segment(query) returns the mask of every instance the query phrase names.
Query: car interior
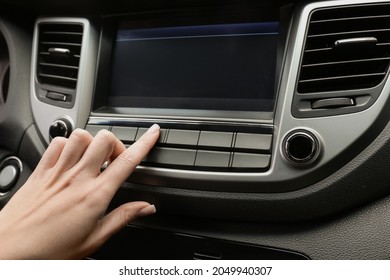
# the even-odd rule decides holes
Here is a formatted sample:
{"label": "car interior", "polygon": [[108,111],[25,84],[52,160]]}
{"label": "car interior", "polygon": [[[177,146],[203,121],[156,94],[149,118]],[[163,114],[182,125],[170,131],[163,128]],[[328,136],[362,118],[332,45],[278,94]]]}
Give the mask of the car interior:
{"label": "car interior", "polygon": [[390,60],[390,2],[379,0],[267,0],[99,1],[0,0],[0,207],[4,206],[27,179],[54,137],[67,137],[77,128],[87,129],[93,136],[101,129],[108,129],[127,146],[137,141],[153,123],[160,124],[161,132],[156,145],[116,194],[109,209],[129,201],[144,200],[156,205],[157,214],[134,221],[114,236],[90,258],[95,259],[249,259],[280,260],[333,259],[390,259],[390,156],[389,64]]}

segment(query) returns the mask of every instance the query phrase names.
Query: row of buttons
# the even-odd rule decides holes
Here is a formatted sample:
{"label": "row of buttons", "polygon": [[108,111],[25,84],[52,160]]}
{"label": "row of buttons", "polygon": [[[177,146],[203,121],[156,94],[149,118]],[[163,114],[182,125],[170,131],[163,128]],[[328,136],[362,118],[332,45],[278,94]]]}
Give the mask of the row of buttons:
{"label": "row of buttons", "polygon": [[[161,129],[158,143],[164,144],[197,146],[226,148],[245,149],[268,151],[271,149],[272,135],[268,134],[239,133],[229,132],[203,131],[193,130]],[[136,141],[148,130],[145,128],[112,126],[111,132],[122,141],[129,143]],[[94,136],[100,129],[105,129],[109,130],[109,126],[91,125],[87,125],[86,129]]]}
{"label": "row of buttons", "polygon": [[[166,129],[161,129],[157,145],[142,162],[148,165],[154,165],[182,167],[187,169],[191,167],[202,170],[210,170],[219,169],[223,170],[242,169],[268,169],[271,157],[269,153],[271,149],[272,135],[268,134],[243,133],[239,132],[224,132],[192,130]],[[122,141],[128,145],[139,139],[147,130],[147,128],[113,126],[113,127],[97,125],[87,125],[86,129],[93,135],[96,135],[99,130],[104,129],[110,130]]]}
{"label": "row of buttons", "polygon": [[144,162],[166,165],[174,165],[199,168],[219,168],[228,169],[226,168],[264,169],[269,167],[270,159],[270,155],[266,154],[243,153],[233,152],[225,152],[205,150],[178,149],[174,148],[163,148],[157,147],[147,156]]}

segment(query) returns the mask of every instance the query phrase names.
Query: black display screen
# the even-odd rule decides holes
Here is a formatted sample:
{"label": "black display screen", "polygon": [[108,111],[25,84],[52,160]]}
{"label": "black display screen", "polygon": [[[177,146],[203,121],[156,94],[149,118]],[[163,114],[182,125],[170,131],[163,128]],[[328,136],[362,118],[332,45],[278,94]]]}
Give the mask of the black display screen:
{"label": "black display screen", "polygon": [[111,81],[111,90],[109,96],[109,106],[116,107],[179,109],[269,112],[273,110],[275,93],[275,78],[278,34],[279,26],[278,22],[262,22],[260,23],[227,24],[135,29],[122,29],[118,30],[112,58]]}

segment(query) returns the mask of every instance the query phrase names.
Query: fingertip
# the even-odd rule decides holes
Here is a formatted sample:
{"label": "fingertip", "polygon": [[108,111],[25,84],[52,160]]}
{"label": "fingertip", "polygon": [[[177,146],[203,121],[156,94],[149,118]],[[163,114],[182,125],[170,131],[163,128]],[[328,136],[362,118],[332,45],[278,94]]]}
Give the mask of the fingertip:
{"label": "fingertip", "polygon": [[159,132],[160,128],[161,127],[157,124],[153,124],[148,130],[147,133],[151,134],[155,134],[155,133]]}
{"label": "fingertip", "polygon": [[157,210],[156,209],[155,205],[151,204],[152,205],[149,205],[141,209],[140,210],[137,215],[139,217],[143,217],[151,215],[156,213]]}
{"label": "fingertip", "polygon": [[153,124],[137,141],[138,142],[142,142],[146,140],[148,141],[152,140],[153,141],[157,140],[160,133],[160,126],[157,124]]}
{"label": "fingertip", "polygon": [[147,202],[143,201],[135,201],[124,204],[113,210],[100,220],[95,229],[90,235],[88,240],[85,245],[85,251],[91,253],[93,252],[103,244],[114,234],[119,231],[128,224],[138,217],[150,215],[156,212],[156,208],[152,205]]}

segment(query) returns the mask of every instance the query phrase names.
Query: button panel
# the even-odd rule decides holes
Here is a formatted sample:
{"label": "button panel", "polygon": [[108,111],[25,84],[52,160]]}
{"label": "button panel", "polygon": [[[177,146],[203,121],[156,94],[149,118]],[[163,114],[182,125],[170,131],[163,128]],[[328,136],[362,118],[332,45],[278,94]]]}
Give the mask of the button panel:
{"label": "button panel", "polygon": [[232,167],[235,168],[259,168],[261,169],[268,168],[270,163],[270,155],[260,154],[240,153],[234,153]]}
{"label": "button panel", "polygon": [[[269,169],[271,160],[272,134],[260,133],[253,133],[253,130],[249,131],[241,130],[236,132],[232,131],[221,131],[168,128],[164,127],[160,129],[160,136],[155,146],[141,164],[148,166],[155,166],[167,168],[207,171],[236,172],[263,172]],[[128,146],[138,140],[148,129],[147,127],[110,126],[98,125],[87,125],[86,129],[94,135],[101,129],[109,129],[122,141]]]}
{"label": "button panel", "polygon": [[132,142],[134,141],[137,134],[138,128],[132,127],[119,127],[116,126],[112,127],[111,131],[116,137],[122,141],[127,142]]}
{"label": "button panel", "polygon": [[186,145],[190,145],[194,146],[197,145],[199,138],[199,131],[187,130],[181,130],[171,129],[169,132],[168,137],[166,143],[169,144]]}
{"label": "button panel", "polygon": [[228,148],[232,146],[232,144],[233,132],[223,132],[205,131],[201,131],[198,145],[200,146],[217,147],[221,147]]}
{"label": "button panel", "polygon": [[135,141],[139,140],[144,133],[147,133],[145,132],[149,129],[148,128],[144,128],[140,127],[142,128],[138,128],[138,131],[136,136]]}
{"label": "button panel", "polygon": [[195,160],[196,154],[195,150],[184,149],[166,148],[162,148],[156,147],[158,148],[154,148],[144,160],[145,162],[170,165],[193,166]]}
{"label": "button panel", "polygon": [[[159,137],[157,141],[157,143],[165,143],[165,141],[167,133],[167,129],[160,129],[160,133]],[[138,132],[136,136],[135,141],[139,140],[139,138],[149,129],[147,128],[138,128]]]}
{"label": "button panel", "polygon": [[199,150],[198,149],[195,163],[195,167],[207,167],[224,168],[228,168],[229,166],[230,159],[231,153],[226,152],[208,151]]}
{"label": "button panel", "polygon": [[97,136],[96,135],[99,131],[104,129],[109,130],[109,126],[99,125],[87,125],[85,129],[93,136]]}
{"label": "button panel", "polygon": [[236,138],[235,144],[235,148],[250,149],[256,149],[260,150],[269,151],[271,148],[272,139],[272,135],[262,134],[237,133]]}

